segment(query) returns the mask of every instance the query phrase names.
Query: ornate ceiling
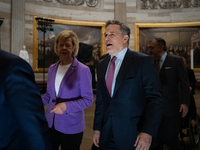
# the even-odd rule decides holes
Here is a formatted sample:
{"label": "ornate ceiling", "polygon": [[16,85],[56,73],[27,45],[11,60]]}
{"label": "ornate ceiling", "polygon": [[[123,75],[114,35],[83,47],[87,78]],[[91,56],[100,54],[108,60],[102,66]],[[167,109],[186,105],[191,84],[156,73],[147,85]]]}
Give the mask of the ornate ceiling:
{"label": "ornate ceiling", "polygon": [[[85,2],[87,6],[92,7],[96,7],[99,1],[100,0],[54,0],[64,5],[76,5],[74,6],[83,5]],[[43,1],[49,2],[53,2],[53,0],[45,0]]]}
{"label": "ornate ceiling", "polygon": [[170,9],[185,8],[196,7],[200,7],[200,0],[141,0],[141,9]]}

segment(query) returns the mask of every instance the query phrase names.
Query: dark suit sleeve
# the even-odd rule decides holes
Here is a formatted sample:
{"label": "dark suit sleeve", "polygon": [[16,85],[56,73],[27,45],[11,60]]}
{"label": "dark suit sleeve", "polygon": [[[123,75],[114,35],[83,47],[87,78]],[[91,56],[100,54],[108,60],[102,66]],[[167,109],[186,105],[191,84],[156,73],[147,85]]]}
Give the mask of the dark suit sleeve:
{"label": "dark suit sleeve", "polygon": [[189,105],[190,97],[189,81],[188,76],[186,69],[184,65],[183,59],[182,58],[178,58],[177,61],[178,68],[177,66],[177,68],[179,77],[180,85],[181,100],[181,104],[185,104]]}
{"label": "dark suit sleeve", "polygon": [[191,91],[193,95],[195,94],[196,84],[196,80],[195,75],[193,70],[191,69],[186,68],[188,72],[189,81],[190,85],[191,88],[192,86],[192,91]]}
{"label": "dark suit sleeve", "polygon": [[192,90],[195,90],[196,86],[196,80],[195,75],[193,70],[191,70],[191,82],[190,86],[192,87]]}
{"label": "dark suit sleeve", "polygon": [[44,106],[48,104],[49,104],[50,98],[50,94],[49,90],[48,86],[49,88],[48,84],[52,84],[49,82],[50,77],[51,79],[52,72],[52,68],[54,67],[50,66],[48,70],[48,74],[47,83],[46,94],[45,92],[42,96],[42,101]]}
{"label": "dark suit sleeve", "polygon": [[18,128],[22,138],[21,141],[23,141],[23,147],[24,149],[35,150],[48,150],[50,149],[49,144],[47,138],[47,133],[48,129],[46,120],[44,114],[44,109],[39,91],[38,90],[35,83],[34,76],[32,69],[29,64],[24,61],[24,60],[16,58],[11,61],[7,68],[6,78],[5,85],[5,93],[6,101],[8,102],[8,106],[13,114],[16,122],[17,128]]}
{"label": "dark suit sleeve", "polygon": [[[103,110],[103,106],[102,97],[100,92],[100,88],[97,88],[96,98],[95,104],[96,104],[94,121],[93,130],[99,130],[100,132],[102,124],[103,112],[104,112]],[[98,77],[99,75],[99,70],[97,66],[97,78],[100,78]],[[99,80],[97,80],[97,87],[99,86]],[[99,67],[99,64],[98,65]]]}
{"label": "dark suit sleeve", "polygon": [[162,117],[163,111],[163,101],[162,96],[161,87],[158,75],[158,72],[157,72],[152,59],[148,57],[146,57],[144,61],[142,70],[142,74],[141,79],[142,77],[142,83],[146,100],[146,104],[144,112],[144,116],[142,126],[141,132],[144,132],[149,134],[153,136],[155,136]]}

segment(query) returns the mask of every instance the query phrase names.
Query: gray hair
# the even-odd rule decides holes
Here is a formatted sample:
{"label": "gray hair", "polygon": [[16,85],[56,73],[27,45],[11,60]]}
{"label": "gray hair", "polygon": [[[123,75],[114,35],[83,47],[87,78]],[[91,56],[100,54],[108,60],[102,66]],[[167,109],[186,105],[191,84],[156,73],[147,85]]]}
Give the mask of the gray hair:
{"label": "gray hair", "polygon": [[122,23],[122,22],[115,20],[109,20],[106,22],[106,26],[104,27],[106,27],[111,24],[112,25],[119,25],[120,26],[120,30],[122,35],[128,35],[129,39],[128,39],[127,43],[129,46],[130,34],[130,28]]}

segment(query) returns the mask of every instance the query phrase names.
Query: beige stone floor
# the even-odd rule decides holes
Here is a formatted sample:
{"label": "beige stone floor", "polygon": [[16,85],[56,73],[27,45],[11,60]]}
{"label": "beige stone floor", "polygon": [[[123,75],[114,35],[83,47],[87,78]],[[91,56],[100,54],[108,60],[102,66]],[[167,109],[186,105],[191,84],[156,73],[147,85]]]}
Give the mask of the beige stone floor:
{"label": "beige stone floor", "polygon": [[[85,114],[86,128],[84,132],[83,138],[80,150],[91,150],[91,147],[93,142],[92,141],[93,131],[92,127],[93,129],[93,122],[94,116],[95,104],[93,103],[91,107],[90,107],[85,110]],[[94,94],[94,102],[96,98]]]}
{"label": "beige stone floor", "polygon": [[[93,129],[92,131],[93,124],[94,114],[95,105],[93,102],[93,105],[85,110],[86,127],[86,130],[84,132],[83,138],[81,146],[81,149],[79,150],[91,150],[92,142]],[[197,108],[197,112],[200,116],[200,90],[196,90],[195,99]],[[185,137],[184,140],[186,144],[186,149],[184,150],[200,150],[200,146],[196,147],[197,148],[192,148],[190,144],[189,138],[187,137]],[[94,99],[95,101],[95,97],[94,95]]]}

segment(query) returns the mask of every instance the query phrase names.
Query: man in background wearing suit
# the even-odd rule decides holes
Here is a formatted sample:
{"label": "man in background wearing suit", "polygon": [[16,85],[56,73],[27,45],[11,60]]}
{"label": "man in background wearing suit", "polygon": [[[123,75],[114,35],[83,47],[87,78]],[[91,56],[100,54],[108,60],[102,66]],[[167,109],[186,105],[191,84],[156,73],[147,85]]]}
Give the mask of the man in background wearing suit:
{"label": "man in background wearing suit", "polygon": [[169,54],[166,51],[166,43],[164,39],[160,38],[156,38],[152,40],[151,40],[148,45],[150,55],[157,61],[159,73],[160,80],[162,87],[164,106],[164,111],[160,127],[159,134],[157,138],[158,139],[160,140],[159,145],[156,149],[161,150],[163,149],[163,144],[170,146],[172,150],[178,150],[180,149],[179,138],[178,138],[181,119],[181,114],[184,118],[188,112],[188,108],[190,95],[189,83],[187,73],[184,65],[183,60],[181,57]]}
{"label": "man in background wearing suit", "polygon": [[183,57],[182,56],[184,63],[184,64],[186,68],[188,76],[190,88],[190,103],[188,115],[191,117],[191,123],[193,128],[195,128],[195,127],[197,124],[196,118],[197,116],[197,112],[196,105],[194,97],[196,86],[196,80],[195,75],[193,70],[186,67],[186,59]]}
{"label": "man in background wearing suit", "polygon": [[95,110],[93,142],[101,150],[148,150],[151,144],[152,137],[156,135],[157,129],[160,123],[162,114],[162,96],[158,76],[152,59],[147,55],[137,52],[131,51],[128,47],[130,36],[130,29],[121,22],[113,20],[109,20],[106,24],[106,30],[104,34],[105,38],[105,44],[107,52],[109,55],[100,61],[97,70],[97,89],[96,108]]}
{"label": "man in background wearing suit", "polygon": [[28,63],[24,60],[19,57],[4,51],[0,49],[0,66],[1,70],[0,77],[0,122],[0,149],[7,150],[51,150],[50,146],[48,142],[48,134],[47,136],[48,128],[47,123],[44,114],[44,109],[41,98],[40,93],[36,86],[34,76],[32,69]]}

